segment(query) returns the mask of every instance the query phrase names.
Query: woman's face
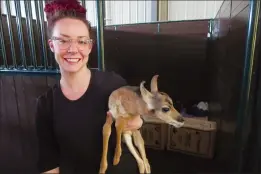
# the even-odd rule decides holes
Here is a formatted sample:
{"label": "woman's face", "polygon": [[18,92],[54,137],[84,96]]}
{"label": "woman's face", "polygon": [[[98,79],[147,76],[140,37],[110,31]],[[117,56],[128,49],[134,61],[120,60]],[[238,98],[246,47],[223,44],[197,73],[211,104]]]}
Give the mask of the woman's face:
{"label": "woman's face", "polygon": [[53,30],[52,39],[49,40],[49,45],[52,51],[55,55],[55,58],[59,66],[62,71],[72,73],[77,72],[83,68],[87,64],[92,47],[92,43],[90,37],[88,29],[84,22],[80,21],[80,20],[68,18],[63,19],[59,20],[55,23]]}

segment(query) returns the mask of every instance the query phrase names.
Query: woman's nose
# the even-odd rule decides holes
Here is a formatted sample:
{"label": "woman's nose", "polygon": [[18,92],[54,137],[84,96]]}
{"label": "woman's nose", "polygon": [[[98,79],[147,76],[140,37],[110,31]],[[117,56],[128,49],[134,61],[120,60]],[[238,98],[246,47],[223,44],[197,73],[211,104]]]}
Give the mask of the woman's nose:
{"label": "woman's nose", "polygon": [[71,43],[68,49],[68,52],[73,53],[78,52],[78,48],[76,43],[72,42]]}

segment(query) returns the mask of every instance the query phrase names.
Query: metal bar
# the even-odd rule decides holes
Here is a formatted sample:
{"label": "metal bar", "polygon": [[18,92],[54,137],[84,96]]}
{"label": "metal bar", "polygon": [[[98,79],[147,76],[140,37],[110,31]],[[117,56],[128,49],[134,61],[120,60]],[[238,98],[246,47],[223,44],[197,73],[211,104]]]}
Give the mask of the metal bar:
{"label": "metal bar", "polygon": [[1,51],[2,55],[3,63],[4,68],[8,68],[7,59],[5,47],[4,35],[3,30],[2,15],[1,13],[0,20],[0,37],[1,47]]}
{"label": "metal bar", "polygon": [[7,22],[9,35],[11,48],[11,52],[13,65],[14,68],[17,68],[16,57],[15,49],[14,44],[13,34],[12,25],[12,21],[11,23],[12,18],[11,15],[10,2],[9,0],[5,0],[7,13]]}
{"label": "metal bar", "polygon": [[41,53],[41,45],[40,43],[42,42],[39,43],[40,40],[41,42],[41,34],[40,27],[39,29],[40,23],[40,17],[37,9],[39,9],[38,5],[37,0],[31,2],[34,3],[34,10],[36,17],[36,21],[35,19],[36,25],[35,25],[37,33],[36,34],[38,43],[36,44],[40,46],[39,50],[37,52],[38,54],[36,55],[40,57],[38,57],[40,60],[40,65],[36,66],[38,67],[42,67],[44,63],[42,62],[44,61]]}
{"label": "metal bar", "polygon": [[16,20],[18,32],[19,41],[21,57],[22,63],[22,67],[26,69],[27,67],[26,59],[25,50],[24,44],[23,31],[22,27],[21,12],[21,8],[20,1],[14,1],[15,5],[16,15]]}
{"label": "metal bar", "polygon": [[106,27],[115,26],[130,26],[142,24],[164,24],[171,23],[186,22],[195,22],[204,21],[208,21],[214,18],[210,18],[208,19],[200,19],[184,20],[178,20],[174,21],[176,20],[170,21],[165,21],[149,22],[134,23],[124,24],[120,24],[106,25]]}
{"label": "metal bar", "polygon": [[48,66],[47,49],[46,43],[47,43],[45,31],[44,17],[43,13],[44,15],[43,6],[43,2],[44,1],[40,0],[36,2],[38,2],[38,7],[39,7],[37,11],[38,11],[40,18],[39,17],[40,28],[41,34],[40,32],[41,37],[42,53],[43,57],[42,58],[44,67],[46,70]]}
{"label": "metal bar", "polygon": [[31,1],[24,1],[26,16],[26,22],[28,38],[30,54],[30,64],[34,67],[32,68],[36,68],[37,64],[36,58],[36,54],[35,50],[36,50],[35,46],[35,42],[34,37],[33,27],[32,12]]}
{"label": "metal bar", "polygon": [[104,56],[104,15],[103,11],[104,7],[104,0],[96,0],[97,18],[97,42],[98,60],[98,66],[99,70],[105,71]]}
{"label": "metal bar", "polygon": [[160,23],[158,23],[157,26],[157,33],[160,33]]}
{"label": "metal bar", "polygon": [[[39,10],[38,1],[36,0],[34,1],[33,1],[35,6],[36,22],[36,26],[37,34],[36,34],[40,42],[41,40],[41,30],[39,26],[40,26],[40,16],[38,12],[39,12],[38,8]],[[44,64],[44,58],[41,56],[40,58],[41,62],[41,66],[45,65]],[[42,48],[41,41],[40,44],[40,51],[39,49],[40,53],[41,53],[42,49],[41,46]],[[41,55],[43,54],[39,54]]]}
{"label": "metal bar", "polygon": [[81,0],[82,4],[83,7],[86,8],[86,5],[85,0]]}
{"label": "metal bar", "polygon": [[[60,70],[56,69],[57,70],[43,69],[39,68],[34,70],[28,70],[30,69],[26,70],[16,69],[17,70],[13,69],[0,69],[0,75],[3,74],[26,74],[30,75],[39,74],[59,74],[60,72]],[[98,68],[89,68],[92,69],[98,70]]]}
{"label": "metal bar", "polygon": [[251,0],[250,3],[250,8],[247,34],[246,43],[245,53],[244,70],[243,74],[240,101],[238,113],[237,124],[236,135],[238,136],[239,154],[238,168],[239,172],[242,171],[243,161],[243,157],[246,145],[248,130],[245,130],[245,126],[247,129],[247,117],[251,116],[251,111],[250,109],[252,104],[252,100],[250,96],[251,88],[252,84],[253,66],[254,59],[255,55],[255,47],[257,30],[259,13],[260,7],[260,1]]}
{"label": "metal bar", "polygon": [[25,70],[19,70],[21,69],[13,70],[3,70],[5,69],[1,70],[0,68],[0,74],[16,74],[14,73],[23,74],[31,74],[35,73],[40,74],[57,74],[61,72],[58,70],[48,70],[42,69],[38,68],[40,69],[30,70],[31,69]]}

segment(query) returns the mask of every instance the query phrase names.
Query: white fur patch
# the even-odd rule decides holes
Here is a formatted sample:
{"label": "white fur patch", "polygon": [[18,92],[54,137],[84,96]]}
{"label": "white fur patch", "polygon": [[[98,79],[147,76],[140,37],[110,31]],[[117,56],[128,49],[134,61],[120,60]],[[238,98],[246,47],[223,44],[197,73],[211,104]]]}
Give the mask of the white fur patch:
{"label": "white fur patch", "polygon": [[114,105],[112,106],[111,107],[110,111],[114,119],[117,119],[120,113],[121,117],[122,116],[126,115],[126,110],[122,107],[121,102],[120,100],[116,100]]}
{"label": "white fur patch", "polygon": [[150,110],[154,109],[153,105],[149,103],[147,103],[147,106],[149,110]]}
{"label": "white fur patch", "polygon": [[111,113],[113,118],[116,119],[117,117],[117,112],[115,107],[114,107],[110,109],[110,113]]}

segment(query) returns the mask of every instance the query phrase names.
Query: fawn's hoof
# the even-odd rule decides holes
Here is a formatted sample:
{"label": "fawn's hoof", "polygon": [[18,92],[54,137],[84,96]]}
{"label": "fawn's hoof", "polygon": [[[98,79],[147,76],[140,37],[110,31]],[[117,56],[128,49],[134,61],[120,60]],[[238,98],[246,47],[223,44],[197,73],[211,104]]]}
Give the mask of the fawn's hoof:
{"label": "fawn's hoof", "polygon": [[106,163],[102,163],[104,164],[101,164],[99,172],[99,174],[105,174],[105,173],[107,169],[108,164]]}
{"label": "fawn's hoof", "polygon": [[100,169],[99,172],[99,174],[105,174],[106,169],[105,171],[105,169]]}
{"label": "fawn's hoof", "polygon": [[151,172],[150,164],[149,164],[148,160],[145,160],[144,162],[145,172],[146,174],[150,174]]}
{"label": "fawn's hoof", "polygon": [[139,173],[142,174],[146,173],[145,172],[145,166],[143,161],[139,161],[141,162],[138,162]]}
{"label": "fawn's hoof", "polygon": [[114,156],[113,163],[113,165],[118,165],[118,163],[119,163],[122,152],[122,150],[120,149],[118,150],[116,150],[116,152]]}
{"label": "fawn's hoof", "polygon": [[119,161],[120,161],[120,157],[115,156],[113,160],[113,165],[118,165]]}

